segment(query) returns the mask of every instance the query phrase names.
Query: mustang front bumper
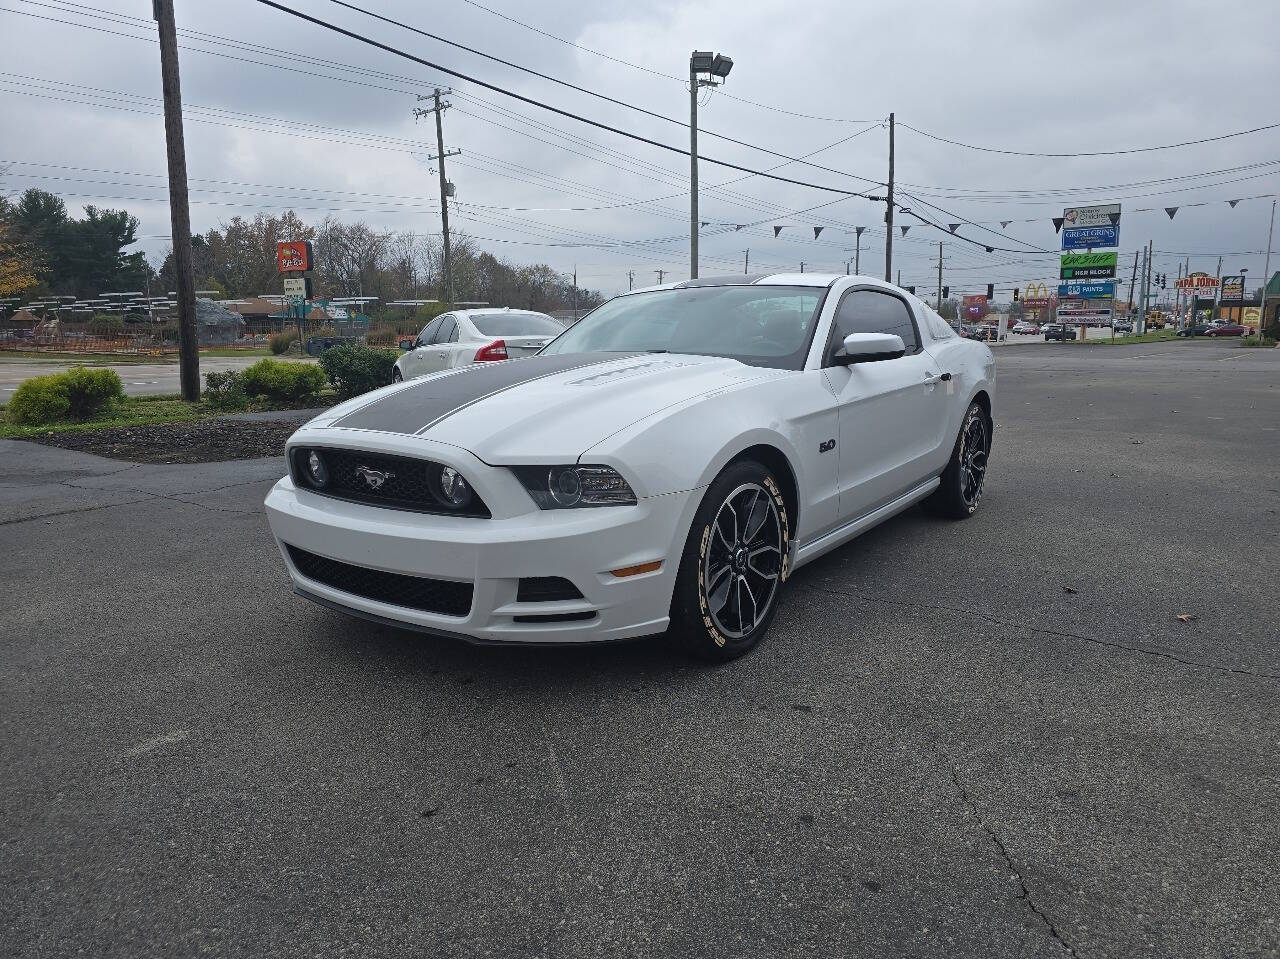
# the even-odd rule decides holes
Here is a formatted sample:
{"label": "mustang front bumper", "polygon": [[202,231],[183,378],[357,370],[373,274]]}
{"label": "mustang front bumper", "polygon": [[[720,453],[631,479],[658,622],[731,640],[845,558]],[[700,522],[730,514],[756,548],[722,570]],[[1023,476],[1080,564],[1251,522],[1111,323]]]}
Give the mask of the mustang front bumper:
{"label": "mustang front bumper", "polygon": [[[425,514],[343,501],[298,488],[288,476],[274,485],[265,502],[269,523],[297,592],[318,602],[363,617],[423,631],[453,635],[479,642],[580,643],[635,637],[664,631],[668,624],[672,590],[687,530],[703,491],[697,490],[644,498],[637,505],[542,511],[529,502],[529,511],[489,519]],[[451,615],[395,604],[377,577],[403,584],[396,574],[442,582],[456,593],[458,583],[471,585],[470,609],[465,615]],[[521,578],[561,577],[574,584],[582,598],[522,603],[517,598]],[[314,554],[308,569],[325,568],[326,583],[303,574],[288,547]],[[661,561],[656,571],[618,578],[609,571]],[[324,559],[357,568],[344,583],[344,568]]]}

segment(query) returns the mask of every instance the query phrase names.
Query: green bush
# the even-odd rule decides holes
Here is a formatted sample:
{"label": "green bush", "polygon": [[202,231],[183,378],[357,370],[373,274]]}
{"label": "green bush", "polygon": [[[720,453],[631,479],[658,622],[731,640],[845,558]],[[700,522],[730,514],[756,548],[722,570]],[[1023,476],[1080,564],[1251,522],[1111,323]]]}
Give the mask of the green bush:
{"label": "green bush", "polygon": [[273,355],[281,355],[287,352],[291,344],[299,338],[296,329],[290,329],[276,334],[272,334],[269,339],[269,346]]}
{"label": "green bush", "polygon": [[377,349],[353,345],[340,345],[325,351],[320,358],[320,364],[331,383],[341,397],[346,398],[361,394],[388,385],[391,381],[393,367],[399,355],[398,351]]}
{"label": "green bush", "polygon": [[210,372],[205,374],[205,398],[210,405],[217,409],[242,409],[249,403],[245,387],[243,375],[238,371]]}
{"label": "green bush", "polygon": [[1274,348],[1277,344],[1277,340],[1267,335],[1260,336],[1256,335],[1252,335],[1241,338],[1241,346],[1248,348]]}
{"label": "green bush", "polygon": [[123,384],[115,371],[104,369],[91,369],[78,366],[64,372],[31,378],[20,385],[7,406],[7,415],[12,422],[22,425],[35,425],[65,419],[83,419],[94,415],[124,398]]}
{"label": "green bush", "polygon": [[265,396],[273,399],[294,400],[312,396],[324,387],[326,380],[325,372],[319,365],[299,362],[286,362],[265,358],[243,370],[241,376],[245,392],[251,396]]}
{"label": "green bush", "polygon": [[118,335],[124,331],[124,320],[118,315],[99,313],[94,315],[88,322],[86,326],[87,331],[97,336],[109,336]]}

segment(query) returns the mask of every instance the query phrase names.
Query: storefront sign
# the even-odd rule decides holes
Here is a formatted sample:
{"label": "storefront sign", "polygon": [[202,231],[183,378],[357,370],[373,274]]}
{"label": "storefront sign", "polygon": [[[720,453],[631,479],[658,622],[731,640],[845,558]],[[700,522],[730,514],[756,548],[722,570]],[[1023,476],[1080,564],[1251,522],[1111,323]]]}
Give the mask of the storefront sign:
{"label": "storefront sign", "polygon": [[1048,306],[1051,302],[1046,284],[1039,282],[1033,282],[1026,285],[1022,302],[1026,308],[1042,308]]}
{"label": "storefront sign", "polygon": [[1100,280],[1113,279],[1116,273],[1117,261],[1117,252],[1087,252],[1085,253],[1066,253],[1061,255],[1060,280]]}
{"label": "storefront sign", "polygon": [[297,241],[293,242],[280,242],[276,244],[276,263],[278,272],[304,272],[311,269],[313,256],[312,245],[309,241]]}
{"label": "storefront sign", "polygon": [[1062,231],[1062,250],[1079,250],[1097,247],[1114,247],[1119,245],[1119,233],[1118,226],[1107,225],[1094,227],[1072,228],[1064,227]]}
{"label": "storefront sign", "polygon": [[1116,226],[1122,207],[1118,204],[1109,204],[1088,207],[1066,208],[1063,215],[1064,229]]}
{"label": "storefront sign", "polygon": [[1060,284],[1058,288],[1058,295],[1060,299],[1084,299],[1088,300],[1101,299],[1112,299],[1115,295],[1115,282],[1099,282],[1097,283],[1070,283]]}
{"label": "storefront sign", "polygon": [[1244,298],[1244,285],[1245,279],[1243,275],[1222,276],[1220,301],[1224,303],[1230,302],[1239,304]]}

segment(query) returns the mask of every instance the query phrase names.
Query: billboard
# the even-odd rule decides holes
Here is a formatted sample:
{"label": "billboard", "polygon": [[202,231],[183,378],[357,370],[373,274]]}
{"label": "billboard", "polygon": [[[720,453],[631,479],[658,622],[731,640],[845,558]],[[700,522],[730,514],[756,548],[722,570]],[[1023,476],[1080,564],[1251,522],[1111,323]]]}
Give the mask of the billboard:
{"label": "billboard", "polygon": [[311,279],[307,277],[284,277],[283,282],[283,291],[286,299],[292,302],[301,302],[311,297]]}
{"label": "billboard", "polygon": [[1175,286],[1178,293],[1186,293],[1196,298],[1212,298],[1216,296],[1219,283],[1218,277],[1209,275],[1203,272],[1195,272],[1177,280]]}
{"label": "billboard", "polygon": [[1119,233],[1118,226],[1105,226],[1070,228],[1064,227],[1062,231],[1062,250],[1082,250],[1098,247],[1114,247],[1119,245]]}
{"label": "billboard", "polygon": [[1060,279],[1065,281],[1070,280],[1106,280],[1115,278],[1117,263],[1117,252],[1087,252],[1085,253],[1065,253],[1061,255],[1060,270]]}
{"label": "billboard", "polygon": [[962,299],[962,309],[965,316],[972,319],[977,319],[982,317],[987,311],[987,299],[985,295],[964,295]]}
{"label": "billboard", "polygon": [[1239,303],[1244,299],[1244,287],[1245,279],[1243,275],[1233,275],[1221,277],[1221,292],[1220,301],[1224,303],[1230,302]]}
{"label": "billboard", "polygon": [[1117,226],[1122,207],[1118,204],[1108,204],[1086,207],[1066,208],[1063,214],[1064,228],[1088,228],[1106,226]]}
{"label": "billboard", "polygon": [[1023,305],[1028,308],[1042,308],[1050,305],[1050,298],[1046,284],[1041,282],[1032,282],[1025,285],[1025,291],[1022,301]]}
{"label": "billboard", "polygon": [[1058,288],[1058,295],[1060,299],[1112,299],[1115,295],[1115,282],[1107,281],[1108,282],[1085,283],[1068,283],[1060,284]]}
{"label": "billboard", "polygon": [[294,241],[290,242],[277,242],[276,247],[276,263],[278,272],[304,272],[311,269],[313,256],[312,245],[309,241]]}

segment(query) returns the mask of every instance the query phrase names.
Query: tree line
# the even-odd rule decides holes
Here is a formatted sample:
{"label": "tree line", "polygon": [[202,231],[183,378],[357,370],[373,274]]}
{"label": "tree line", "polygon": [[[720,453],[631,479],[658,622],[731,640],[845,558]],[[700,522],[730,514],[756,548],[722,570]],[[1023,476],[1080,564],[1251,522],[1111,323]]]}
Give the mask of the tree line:
{"label": "tree line", "polygon": [[[315,296],[375,296],[382,303],[399,299],[443,299],[443,254],[434,234],[380,229],[362,221],[348,222],[329,216],[317,224],[306,223],[293,210],[277,215],[236,216],[218,227],[192,237],[193,273],[197,289],[210,289],[235,299],[282,291],[275,264],[276,242],[310,240],[316,256],[313,285]],[[33,187],[14,199],[0,198],[0,294],[97,296],[106,291],[144,290],[149,281],[157,292],[177,289],[173,258],[169,251],[157,268],[139,252],[127,252],[137,240],[138,220],[126,211],[85,206],[83,218],[72,217],[58,196]],[[453,234],[450,248],[456,300],[545,311],[591,308],[604,300],[598,292],[575,288],[571,279],[543,264],[516,264],[484,252],[465,234]]]}

